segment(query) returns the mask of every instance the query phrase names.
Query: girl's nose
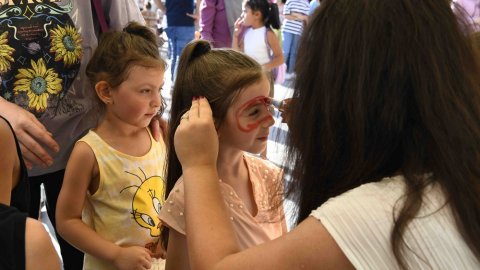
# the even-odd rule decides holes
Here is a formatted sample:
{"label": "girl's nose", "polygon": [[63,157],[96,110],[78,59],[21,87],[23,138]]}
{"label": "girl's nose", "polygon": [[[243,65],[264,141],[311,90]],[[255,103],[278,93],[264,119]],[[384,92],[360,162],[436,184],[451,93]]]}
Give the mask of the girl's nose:
{"label": "girl's nose", "polygon": [[160,107],[162,104],[162,97],[160,93],[155,93],[152,98],[151,103],[152,106],[155,107]]}
{"label": "girl's nose", "polygon": [[262,122],[261,125],[264,128],[268,128],[274,125],[275,123],[275,119],[274,121],[273,115],[270,114],[269,117]]}

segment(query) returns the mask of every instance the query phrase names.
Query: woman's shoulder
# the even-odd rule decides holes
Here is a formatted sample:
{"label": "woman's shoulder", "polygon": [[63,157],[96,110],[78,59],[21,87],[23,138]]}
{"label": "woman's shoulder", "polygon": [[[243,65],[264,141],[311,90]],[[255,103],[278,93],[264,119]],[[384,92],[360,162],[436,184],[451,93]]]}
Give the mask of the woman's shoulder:
{"label": "woman's shoulder", "polygon": [[375,212],[390,212],[404,193],[405,184],[403,176],[397,176],[384,178],[381,181],[364,184],[358,187],[330,199],[313,211],[311,215],[318,218],[328,216],[332,213],[340,214],[341,213],[348,215],[362,215],[364,210],[370,209],[364,213]]}

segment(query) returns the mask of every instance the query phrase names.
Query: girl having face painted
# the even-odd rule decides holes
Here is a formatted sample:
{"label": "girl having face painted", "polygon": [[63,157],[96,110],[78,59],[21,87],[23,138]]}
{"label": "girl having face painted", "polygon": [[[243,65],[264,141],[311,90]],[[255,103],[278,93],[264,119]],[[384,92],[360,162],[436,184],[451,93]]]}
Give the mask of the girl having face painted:
{"label": "girl having face painted", "polygon": [[170,123],[167,180],[167,190],[169,194],[165,206],[160,213],[160,218],[170,231],[162,231],[162,239],[167,247],[167,262],[166,269],[190,269],[186,239],[185,221],[188,215],[196,214],[184,212],[184,186],[182,178],[182,169],[175,152],[173,136],[180,122],[189,117],[185,112],[190,108],[193,97],[205,97],[211,104],[219,141],[218,161],[217,165],[219,178],[218,184],[222,190],[223,200],[230,212],[230,218],[238,240],[242,248],[247,248],[278,237],[286,232],[286,225],[282,203],[283,193],[282,171],[271,163],[249,153],[257,154],[263,151],[267,145],[269,129],[274,123],[271,111],[271,100],[269,96],[270,82],[259,64],[249,57],[239,52],[228,49],[212,49],[207,41],[194,41],[185,48],[180,59],[177,78],[173,94]]}

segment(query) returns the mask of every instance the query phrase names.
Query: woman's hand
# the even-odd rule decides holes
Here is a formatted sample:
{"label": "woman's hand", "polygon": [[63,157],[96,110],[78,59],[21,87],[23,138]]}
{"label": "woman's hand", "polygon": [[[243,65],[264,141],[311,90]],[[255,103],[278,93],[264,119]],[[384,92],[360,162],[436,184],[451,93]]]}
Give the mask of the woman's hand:
{"label": "woman's hand", "polygon": [[292,98],[287,98],[282,101],[279,109],[281,117],[282,117],[282,123],[287,123],[287,125],[288,125],[290,117],[290,113],[291,105]]}
{"label": "woman's hand", "polygon": [[162,138],[165,142],[168,134],[168,123],[162,118],[158,115],[153,118],[152,119],[149,126],[153,137],[157,142],[161,140]]}
{"label": "woman's hand", "polygon": [[53,164],[53,157],[46,151],[48,149],[54,152],[58,152],[60,148],[50,132],[48,132],[44,125],[40,123],[34,115],[19,106],[15,104],[0,98],[0,114],[10,122],[20,144],[21,151],[27,167],[30,168],[34,165],[40,165],[44,167],[49,166]]}
{"label": "woman's hand", "polygon": [[216,162],[218,153],[218,136],[215,127],[211,109],[207,99],[203,97],[193,99],[191,108],[182,117],[182,119],[174,135],[174,143],[176,154],[182,166],[183,171],[192,168],[208,166],[216,166]]}

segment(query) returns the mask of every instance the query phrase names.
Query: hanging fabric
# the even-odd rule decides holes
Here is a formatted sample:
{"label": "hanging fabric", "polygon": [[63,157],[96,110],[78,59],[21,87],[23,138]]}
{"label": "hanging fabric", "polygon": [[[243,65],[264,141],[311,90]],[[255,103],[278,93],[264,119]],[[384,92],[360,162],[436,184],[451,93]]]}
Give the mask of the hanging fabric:
{"label": "hanging fabric", "polygon": [[108,24],[104,15],[104,13],[101,1],[99,0],[91,0],[92,5],[94,8],[95,13],[100,26],[101,33],[107,32],[109,29]]}

